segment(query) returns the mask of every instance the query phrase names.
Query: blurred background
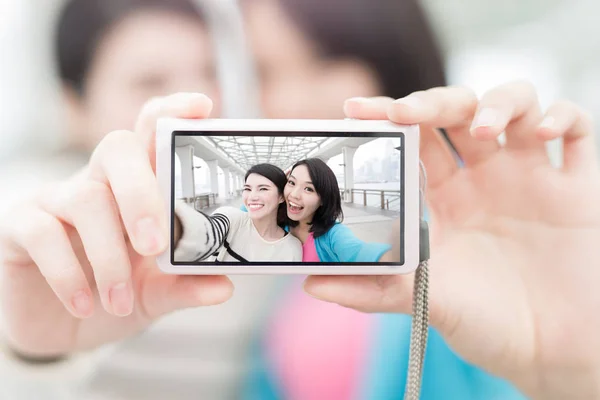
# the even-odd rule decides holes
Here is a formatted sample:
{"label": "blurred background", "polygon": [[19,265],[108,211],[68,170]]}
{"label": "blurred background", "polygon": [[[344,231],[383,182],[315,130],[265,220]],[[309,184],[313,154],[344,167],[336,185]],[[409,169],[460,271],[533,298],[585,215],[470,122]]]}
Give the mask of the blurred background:
{"label": "blurred background", "polygon": [[[600,115],[600,100],[596,93],[600,87],[600,27],[592,20],[600,11],[600,3],[594,0],[511,0],[502,2],[474,0],[422,0],[442,45],[449,83],[469,85],[480,93],[495,85],[511,79],[522,78],[532,81],[538,87],[543,107],[558,98],[569,98],[591,111],[596,118]],[[52,44],[54,23],[62,0],[47,0],[42,2],[29,0],[0,0],[0,49],[2,56],[0,67],[0,121],[2,139],[0,143],[0,160],[5,160],[25,147],[30,150],[52,145],[61,140],[61,117],[57,95],[57,80],[52,55]]]}

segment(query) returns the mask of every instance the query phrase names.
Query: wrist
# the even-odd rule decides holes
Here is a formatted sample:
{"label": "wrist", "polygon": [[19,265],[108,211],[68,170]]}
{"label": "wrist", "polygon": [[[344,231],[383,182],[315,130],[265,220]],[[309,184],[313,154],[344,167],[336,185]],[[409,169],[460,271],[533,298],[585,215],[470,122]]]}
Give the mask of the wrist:
{"label": "wrist", "polygon": [[66,360],[68,357],[64,355],[38,355],[28,354],[19,350],[9,345],[5,345],[6,349],[9,354],[14,358],[20,361],[30,364],[42,365],[45,364],[52,364],[60,362]]}
{"label": "wrist", "polygon": [[26,351],[21,349],[9,340],[8,341],[6,336],[2,335],[0,338],[0,353],[2,353],[9,358],[22,363],[33,365],[39,365],[59,363],[69,358],[68,354],[60,354],[38,353]]}
{"label": "wrist", "polygon": [[535,381],[519,382],[519,380],[515,381],[516,385],[521,388],[524,394],[533,400],[561,400],[565,399],[576,400],[583,400],[600,399],[600,368],[589,369],[576,367],[575,366],[567,370],[563,370],[551,373],[545,373],[543,377]]}
{"label": "wrist", "polygon": [[27,335],[22,332],[19,333],[13,332],[4,325],[0,331],[0,352],[16,361],[28,364],[49,364],[61,362],[69,358],[71,354],[63,348],[56,348],[46,341],[44,341],[40,335]]}

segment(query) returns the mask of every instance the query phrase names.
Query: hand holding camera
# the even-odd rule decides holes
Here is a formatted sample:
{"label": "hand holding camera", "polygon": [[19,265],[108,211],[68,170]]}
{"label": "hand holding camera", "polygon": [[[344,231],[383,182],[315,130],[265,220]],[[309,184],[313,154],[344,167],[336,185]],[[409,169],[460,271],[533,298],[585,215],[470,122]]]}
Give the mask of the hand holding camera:
{"label": "hand holding camera", "polygon": [[[431,323],[464,359],[512,382],[533,398],[597,398],[600,360],[600,318],[597,311],[600,256],[596,248],[600,235],[600,178],[593,127],[588,115],[570,102],[558,102],[542,114],[535,91],[530,85],[518,82],[497,87],[478,99],[467,89],[455,87],[418,92],[397,101],[385,98],[350,100],[345,105],[346,114],[351,118],[388,119],[403,124],[420,124],[421,156],[427,170],[426,199],[430,217],[431,247],[429,301]],[[364,311],[411,313],[412,279],[406,275],[371,277],[310,277],[304,287],[312,296]],[[553,167],[545,148],[546,141],[557,138],[564,142],[561,167]],[[460,156],[463,166],[459,165],[437,129],[443,127]],[[506,133],[505,145],[497,140],[502,131]],[[582,382],[576,390],[571,383]]]}
{"label": "hand holding camera", "polygon": [[33,198],[23,201],[20,206],[3,216],[1,229],[2,285],[0,292],[6,339],[15,350],[32,357],[53,357],[91,348],[135,334],[162,315],[183,308],[217,304],[229,299],[232,292],[232,284],[225,276],[173,276],[164,274],[156,267],[156,256],[166,248],[169,232],[161,194],[155,176],[154,136],[157,119],[161,117],[206,118],[213,104],[205,95],[179,94],[149,102],[141,113],[134,132],[120,131],[109,133],[96,149],[87,167],[67,181],[50,185]]}

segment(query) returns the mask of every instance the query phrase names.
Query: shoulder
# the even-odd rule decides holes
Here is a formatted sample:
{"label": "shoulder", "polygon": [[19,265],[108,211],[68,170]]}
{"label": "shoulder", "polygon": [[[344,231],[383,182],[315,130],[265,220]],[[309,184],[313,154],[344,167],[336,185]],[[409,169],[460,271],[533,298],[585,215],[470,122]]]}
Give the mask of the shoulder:
{"label": "shoulder", "polygon": [[337,222],[325,233],[321,237],[327,240],[332,240],[340,238],[340,237],[351,236],[353,235],[351,229],[341,223]]}
{"label": "shoulder", "polygon": [[252,231],[251,228],[252,222],[250,218],[248,213],[241,210],[237,208],[229,206],[224,206],[216,209],[211,215],[211,217],[217,219],[221,219],[226,218],[228,222],[230,231],[231,232],[239,231],[240,229],[244,230],[248,230]]}
{"label": "shoulder", "polygon": [[330,255],[337,254],[340,249],[340,246],[347,246],[356,243],[356,238],[351,230],[347,226],[342,224],[343,223],[336,222],[326,233],[315,239],[315,244],[319,251],[329,253]]}
{"label": "shoulder", "polygon": [[286,242],[293,246],[302,247],[302,242],[296,237],[293,234],[289,233],[285,236]]}
{"label": "shoulder", "polygon": [[290,233],[288,233],[284,239],[283,243],[286,247],[286,252],[291,253],[292,261],[302,261],[302,256],[303,250],[302,243],[300,240]]}

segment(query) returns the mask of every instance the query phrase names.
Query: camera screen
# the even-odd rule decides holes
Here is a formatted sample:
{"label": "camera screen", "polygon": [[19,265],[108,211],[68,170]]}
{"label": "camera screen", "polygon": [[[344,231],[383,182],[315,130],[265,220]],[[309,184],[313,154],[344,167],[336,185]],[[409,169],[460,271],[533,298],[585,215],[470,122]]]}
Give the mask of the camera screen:
{"label": "camera screen", "polygon": [[254,265],[346,265],[403,265],[404,153],[402,133],[344,132],[216,132],[173,132],[171,195],[172,212],[171,241],[171,263],[176,266],[213,264],[227,266]]}

